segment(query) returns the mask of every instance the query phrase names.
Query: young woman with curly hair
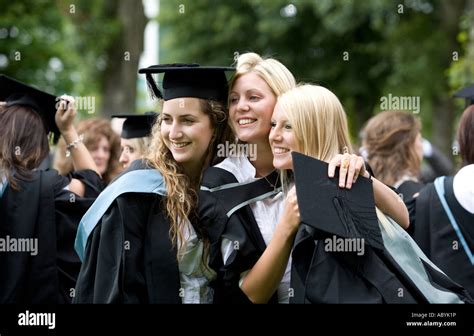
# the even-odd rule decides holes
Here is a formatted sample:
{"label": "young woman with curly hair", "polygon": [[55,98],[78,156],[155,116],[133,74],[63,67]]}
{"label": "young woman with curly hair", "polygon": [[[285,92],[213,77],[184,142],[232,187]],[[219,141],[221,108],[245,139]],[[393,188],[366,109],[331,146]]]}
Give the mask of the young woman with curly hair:
{"label": "young woman with curly hair", "polygon": [[[147,74],[147,79],[155,94],[164,100],[162,111],[152,130],[152,141],[145,160],[134,162],[129,169],[105,190],[82,220],[76,240],[76,250],[84,262],[77,284],[75,301],[81,303],[212,303],[214,299],[213,281],[217,274],[209,265],[211,256],[217,255],[210,250],[218,239],[218,232],[211,227],[202,227],[197,217],[197,198],[202,170],[215,160],[218,144],[229,138],[231,133],[227,123],[227,113],[225,106],[227,91],[226,69],[174,64],[169,66],[153,66],[140,71]],[[164,72],[163,93],[158,90],[151,74]]]}

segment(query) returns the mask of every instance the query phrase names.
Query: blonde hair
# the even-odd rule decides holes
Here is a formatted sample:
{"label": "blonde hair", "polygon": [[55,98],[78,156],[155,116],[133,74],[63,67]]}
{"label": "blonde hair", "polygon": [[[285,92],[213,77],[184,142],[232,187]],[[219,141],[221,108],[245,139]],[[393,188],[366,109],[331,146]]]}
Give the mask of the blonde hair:
{"label": "blonde hair", "polygon": [[[318,159],[324,161],[328,161],[333,158],[336,154],[345,152],[352,153],[352,149],[349,138],[349,134],[346,115],[342,106],[339,100],[332,92],[325,88],[320,86],[305,84],[301,84],[285,93],[278,98],[277,104],[285,113],[291,126],[297,142],[297,150],[304,154]],[[291,172],[283,169],[280,173],[283,187],[286,192],[290,181]]]}
{"label": "blonde hair", "polygon": [[236,80],[243,75],[250,73],[257,73],[268,85],[276,96],[278,96],[296,86],[296,82],[294,77],[290,71],[280,62],[272,58],[263,58],[259,55],[255,53],[244,53],[237,58],[236,72],[229,86],[232,89]]}
{"label": "blonde hair", "polygon": [[148,149],[151,143],[151,136],[147,136],[147,137],[134,138],[128,139],[131,143],[132,147],[138,152],[140,157],[142,158],[146,156],[148,151]]}
{"label": "blonde hair", "polygon": [[[159,116],[152,129],[152,139],[146,156],[147,162],[161,173],[164,179],[167,192],[167,196],[164,201],[166,206],[166,211],[170,224],[169,234],[174,246],[176,246],[179,240],[178,253],[179,258],[186,247],[186,242],[184,234],[187,227],[187,221],[196,215],[195,210],[197,203],[197,190],[200,181],[192,181],[184,172],[179,163],[175,161],[171,152],[166,146],[161,135],[161,115]],[[207,165],[214,163],[217,158],[217,145],[226,141],[230,141],[232,137],[232,133],[228,124],[228,114],[224,103],[211,100],[199,99],[202,112],[210,118],[211,126],[214,130],[214,134],[208,147],[208,152],[202,160],[203,164],[199,175]],[[201,233],[205,244],[206,253],[208,249],[208,242],[206,233],[203,229]]]}
{"label": "blonde hair", "polygon": [[346,114],[338,98],[330,91],[324,87],[313,85],[303,84],[283,94],[278,100],[278,105],[285,112],[294,132],[297,142],[298,148],[303,154],[314,157],[323,161],[329,161],[337,154],[345,152],[351,153],[352,149],[349,138],[349,133]]}
{"label": "blonde hair", "polygon": [[[336,95],[326,88],[316,85],[302,84],[284,94],[278,99],[278,106],[285,112],[296,139],[298,151],[304,154],[318,159],[324,161],[329,161],[336,155],[342,153],[352,153],[347,118],[343,107]],[[380,215],[380,211],[376,207],[376,212],[381,226],[385,229],[390,237],[393,231],[390,224],[384,217]],[[281,171],[282,180],[283,186],[287,188],[289,179],[287,171]]]}
{"label": "blonde hair", "polygon": [[[120,138],[113,130],[109,121],[102,118],[92,118],[83,120],[78,123],[76,128],[79,135],[84,133],[84,139],[83,141],[89,152],[95,144],[99,143],[101,137],[105,137],[109,143],[110,149],[110,157],[107,165],[107,169],[102,178],[107,185],[121,170],[119,163],[120,151]],[[72,157],[66,157],[66,144],[63,137],[61,137],[57,145],[53,166],[58,170],[61,175],[66,175],[73,171]]]}
{"label": "blonde hair", "polygon": [[363,146],[368,155],[368,161],[376,177],[384,183],[392,186],[404,175],[408,172],[414,177],[418,176],[421,164],[421,159],[416,149],[415,142],[421,128],[419,120],[410,113],[403,111],[394,110],[380,113],[370,119],[361,132],[363,139]]}

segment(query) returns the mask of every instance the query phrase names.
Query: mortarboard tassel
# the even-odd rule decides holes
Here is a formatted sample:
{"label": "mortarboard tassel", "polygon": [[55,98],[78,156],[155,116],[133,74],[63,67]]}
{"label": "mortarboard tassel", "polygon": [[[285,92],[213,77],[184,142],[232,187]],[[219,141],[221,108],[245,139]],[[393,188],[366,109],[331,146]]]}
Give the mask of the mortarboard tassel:
{"label": "mortarboard tassel", "polygon": [[157,86],[153,77],[152,74],[148,73],[146,73],[146,77],[147,83],[152,99],[156,98],[161,99],[163,99],[163,97],[160,91]]}

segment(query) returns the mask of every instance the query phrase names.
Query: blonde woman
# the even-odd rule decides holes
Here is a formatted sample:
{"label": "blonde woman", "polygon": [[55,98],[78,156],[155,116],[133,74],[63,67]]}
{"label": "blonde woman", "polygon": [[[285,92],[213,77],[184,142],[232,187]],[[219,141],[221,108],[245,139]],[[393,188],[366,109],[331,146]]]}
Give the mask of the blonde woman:
{"label": "blonde woman", "polygon": [[[215,158],[217,145],[229,135],[225,105],[227,91],[226,68],[205,67],[174,64],[153,66],[140,71],[146,75],[155,95],[163,99],[163,109],[158,121],[154,124],[150,150],[143,164],[139,162],[118,178],[103,192],[82,220],[76,240],[76,249],[83,262],[76,289],[75,303],[213,303],[213,289],[210,284],[216,277],[215,271],[209,267],[210,247],[215,239],[199,222],[196,217],[197,195],[202,171]],[[158,90],[152,74],[164,72],[163,91]]]}
{"label": "blonde woman", "polygon": [[[288,303],[292,292],[290,287],[291,251],[295,230],[300,221],[294,189],[285,196],[279,187],[279,177],[273,165],[274,155],[268,138],[271,128],[271,118],[278,96],[295,87],[296,83],[292,74],[283,64],[273,58],[264,58],[254,53],[244,53],[237,60],[236,74],[231,82],[229,94],[229,109],[230,123],[239,141],[239,145],[243,144],[247,150],[239,155],[230,155],[221,163],[206,170],[202,183],[204,188],[216,197],[216,204],[220,205],[228,220],[225,230],[222,235],[222,252],[226,301],[241,303]],[[351,174],[355,174],[354,167],[361,167],[363,163],[348,155],[347,164]]]}
{"label": "blonde woman", "polygon": [[[298,236],[292,253],[293,259],[292,287],[294,291],[293,303],[413,303],[417,302],[446,303],[461,302],[460,297],[464,298],[463,290],[456,285],[424,256],[418,257],[419,249],[402,228],[408,228],[408,211],[395,192],[376,179],[371,177],[364,167],[362,158],[339,152],[351,149],[345,112],[337,97],[330,91],[320,86],[302,85],[280,96],[272,117],[272,129],[269,137],[274,155],[273,165],[285,174],[294,170],[292,152],[299,152],[327,163],[327,177],[315,176],[314,179],[322,179],[320,188],[329,183],[325,180],[335,177],[335,168],[339,167],[338,187],[351,189],[360,177],[370,178],[374,195],[359,193],[354,197],[360,197],[360,204],[350,200],[338,204],[343,208],[342,215],[335,206],[334,212],[339,215],[332,217],[326,215],[320,218],[316,213],[314,220],[320,222],[316,231],[307,225],[294,225],[290,234]],[[328,227],[342,225],[339,216],[351,216],[354,221],[346,220],[343,228],[357,237],[363,244],[357,252],[352,245],[342,250],[329,246],[327,240],[344,239],[325,230],[325,223]],[[363,200],[373,198],[379,210],[381,234],[377,234],[376,208],[368,209]],[[367,244],[375,236],[379,236],[380,246]],[[293,189],[291,175],[284,181]],[[347,160],[353,160],[360,164],[348,165]],[[384,214],[394,219],[399,224],[393,224]],[[316,195],[322,191],[316,188],[310,191]],[[371,212],[374,220],[368,222]],[[457,290],[459,297],[450,290]],[[331,197],[325,194],[317,198]],[[312,172],[317,170],[308,167]]]}

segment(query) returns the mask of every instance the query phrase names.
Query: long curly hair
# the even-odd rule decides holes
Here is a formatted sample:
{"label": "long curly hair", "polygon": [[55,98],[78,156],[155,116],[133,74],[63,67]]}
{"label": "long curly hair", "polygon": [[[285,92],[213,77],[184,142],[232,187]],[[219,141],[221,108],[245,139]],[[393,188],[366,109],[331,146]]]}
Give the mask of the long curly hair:
{"label": "long curly hair", "polygon": [[393,186],[403,176],[407,174],[417,178],[421,165],[421,159],[416,149],[415,142],[421,128],[419,120],[410,113],[403,111],[386,111],[376,115],[369,120],[361,132],[362,136],[362,143],[364,148],[367,152],[369,164],[377,178],[386,184]]}
{"label": "long curly hair", "polygon": [[[158,170],[162,175],[166,184],[167,196],[164,200],[166,204],[166,213],[170,223],[170,229],[169,234],[174,246],[176,246],[179,240],[178,252],[178,256],[186,249],[185,231],[187,228],[186,222],[196,217],[197,193],[204,168],[210,165],[216,164],[221,158],[217,157],[218,148],[218,144],[223,143],[232,139],[232,133],[228,121],[228,113],[224,103],[211,100],[199,99],[201,109],[203,113],[209,116],[214,131],[214,135],[211,140],[200,172],[200,177],[198,181],[193,181],[186,175],[181,167],[175,160],[170,150],[166,147],[161,134],[161,116],[157,118],[152,130],[152,138],[146,160],[150,166]],[[205,244],[206,250],[208,249],[208,240],[204,228],[199,228]]]}
{"label": "long curly hair", "polygon": [[0,106],[0,171],[6,178],[13,189],[19,190],[19,180],[26,180],[31,177],[32,170],[38,167],[47,156],[49,152],[48,138],[47,137],[43,120],[33,109],[23,106],[14,106],[8,107]]}
{"label": "long curly hair", "polygon": [[[84,138],[83,142],[89,151],[93,148],[95,144],[99,143],[101,136],[105,137],[108,141],[110,146],[110,157],[108,163],[106,172],[103,174],[102,178],[107,185],[115,176],[119,174],[121,170],[119,162],[120,153],[120,138],[113,130],[108,120],[101,118],[92,118],[83,120],[78,123],[76,128],[78,134],[84,134]],[[66,144],[63,137],[61,137],[58,143],[55,157],[53,165],[55,169],[57,169],[61,175],[66,175],[73,171],[72,159],[65,156],[66,148]]]}

